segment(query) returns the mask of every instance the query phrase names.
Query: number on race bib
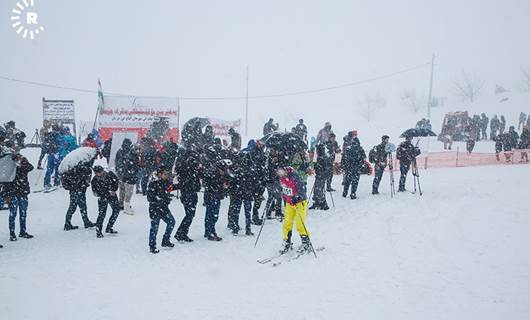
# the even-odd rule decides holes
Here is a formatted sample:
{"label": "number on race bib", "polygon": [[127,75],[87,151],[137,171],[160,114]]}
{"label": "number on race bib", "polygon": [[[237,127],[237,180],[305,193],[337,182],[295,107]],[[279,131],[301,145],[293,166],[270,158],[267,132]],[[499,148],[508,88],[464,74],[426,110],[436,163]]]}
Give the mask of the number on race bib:
{"label": "number on race bib", "polygon": [[284,195],[289,196],[293,196],[293,192],[292,188],[284,187],[283,186],[283,191]]}

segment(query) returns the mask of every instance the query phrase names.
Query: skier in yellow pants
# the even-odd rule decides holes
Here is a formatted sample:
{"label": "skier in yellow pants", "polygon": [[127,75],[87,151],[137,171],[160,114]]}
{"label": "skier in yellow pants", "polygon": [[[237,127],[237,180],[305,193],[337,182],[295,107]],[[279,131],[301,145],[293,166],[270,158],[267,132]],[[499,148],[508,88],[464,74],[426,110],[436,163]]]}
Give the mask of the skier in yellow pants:
{"label": "skier in yellow pants", "polygon": [[283,191],[283,197],[286,203],[283,227],[283,238],[284,242],[280,253],[285,253],[292,249],[292,244],[291,240],[293,224],[296,223],[296,229],[301,238],[302,245],[298,251],[310,251],[311,249],[309,238],[309,233],[306,227],[306,217],[308,201],[307,200],[307,191],[305,183],[298,173],[292,167],[285,167],[277,170],[277,171]]}

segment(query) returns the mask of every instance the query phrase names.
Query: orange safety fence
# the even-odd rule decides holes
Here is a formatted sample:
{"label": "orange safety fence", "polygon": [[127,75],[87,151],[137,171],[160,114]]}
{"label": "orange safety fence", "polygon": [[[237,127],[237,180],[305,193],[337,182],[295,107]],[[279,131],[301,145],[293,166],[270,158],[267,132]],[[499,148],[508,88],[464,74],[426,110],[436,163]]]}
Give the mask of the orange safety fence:
{"label": "orange safety fence", "polygon": [[[498,154],[494,153],[470,153],[458,151],[436,152],[430,152],[425,155],[421,155],[417,157],[417,164],[419,169],[440,168],[447,168],[466,167],[477,166],[498,165],[529,164],[529,159],[530,149],[515,149],[514,151],[506,152],[502,152]],[[337,157],[334,167],[334,174],[342,174],[340,163],[340,153]],[[399,171],[399,161],[393,157],[394,166],[393,167],[394,171]],[[388,166],[385,171],[389,171]]]}

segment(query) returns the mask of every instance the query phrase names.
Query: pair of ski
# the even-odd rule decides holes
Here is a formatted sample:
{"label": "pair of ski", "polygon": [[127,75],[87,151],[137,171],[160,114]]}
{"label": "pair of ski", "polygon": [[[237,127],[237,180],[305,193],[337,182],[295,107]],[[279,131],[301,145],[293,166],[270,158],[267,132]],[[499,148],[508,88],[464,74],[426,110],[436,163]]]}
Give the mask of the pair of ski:
{"label": "pair of ski", "polygon": [[[279,253],[273,256],[266,258],[258,260],[257,261],[258,263],[263,264],[267,264],[272,263],[272,266],[275,267],[280,265],[283,263],[287,262],[291,262],[297,260],[303,256],[309,253],[313,253],[310,251],[305,250],[300,252],[298,251],[293,255],[286,253]],[[319,247],[314,249],[316,250],[314,251],[319,252],[325,250],[325,247]]]}

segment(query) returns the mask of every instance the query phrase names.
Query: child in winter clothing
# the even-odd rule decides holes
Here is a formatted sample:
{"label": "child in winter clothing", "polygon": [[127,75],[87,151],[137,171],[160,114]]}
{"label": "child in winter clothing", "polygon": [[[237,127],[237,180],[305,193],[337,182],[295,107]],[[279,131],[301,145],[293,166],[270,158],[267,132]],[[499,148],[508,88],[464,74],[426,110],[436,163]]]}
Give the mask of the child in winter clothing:
{"label": "child in winter clothing", "polygon": [[154,254],[158,253],[159,251],[156,247],[156,241],[160,220],[162,220],[167,224],[161,245],[163,247],[174,247],[174,244],[170,242],[170,237],[175,224],[175,219],[168,207],[172,199],[170,192],[177,188],[169,180],[170,171],[166,166],[162,166],[157,170],[156,179],[150,182],[147,189],[147,199],[149,203],[149,213],[151,220],[151,226],[149,236],[149,242],[150,252]]}
{"label": "child in winter clothing", "polygon": [[293,225],[296,220],[296,229],[302,240],[302,244],[301,251],[310,250],[309,235],[305,222],[307,210],[307,192],[305,183],[298,173],[291,167],[285,167],[277,170],[277,171],[283,191],[283,197],[286,203],[283,227],[283,237],[284,241],[282,250],[279,252],[284,253],[292,249],[292,243],[291,241]]}
{"label": "child in winter clothing", "polygon": [[2,196],[8,204],[10,212],[9,219],[10,241],[16,241],[17,239],[15,231],[15,219],[18,211],[19,215],[20,227],[19,237],[29,239],[34,238],[26,230],[26,220],[28,204],[28,195],[30,192],[30,186],[28,180],[28,173],[34,169],[33,165],[31,165],[27,159],[18,153],[15,157],[16,165],[16,175],[14,181],[5,184],[2,190]]}
{"label": "child in winter clothing", "polygon": [[105,232],[116,235],[117,231],[113,230],[113,226],[118,217],[120,211],[120,207],[118,197],[116,193],[119,187],[119,181],[116,175],[110,171],[106,173],[102,167],[98,165],[93,168],[95,175],[91,183],[92,190],[95,196],[98,197],[98,217],[96,223],[96,234],[99,239],[103,237],[102,229],[103,231],[103,225],[108,205],[110,204],[112,210],[112,214],[108,222]]}

